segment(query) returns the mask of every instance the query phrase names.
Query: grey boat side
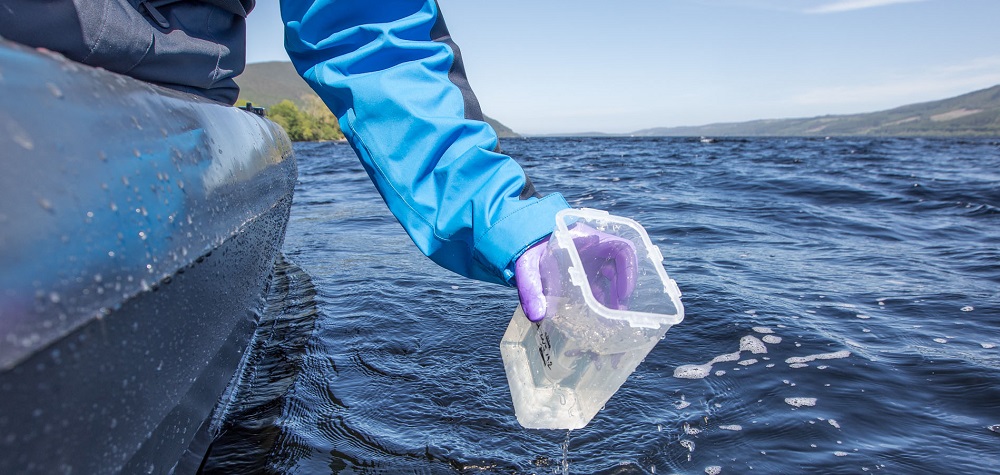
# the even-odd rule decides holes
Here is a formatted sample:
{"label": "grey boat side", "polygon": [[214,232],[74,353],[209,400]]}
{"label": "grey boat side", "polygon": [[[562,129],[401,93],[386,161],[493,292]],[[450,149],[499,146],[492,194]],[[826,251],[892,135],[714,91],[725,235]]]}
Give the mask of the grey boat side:
{"label": "grey boat side", "polygon": [[290,141],[280,127],[258,115],[72,62],[48,52],[26,48],[0,39],[0,249],[0,438],[0,473],[161,473],[190,465],[210,440],[211,414],[231,382],[262,311],[274,264],[284,238],[297,172]]}

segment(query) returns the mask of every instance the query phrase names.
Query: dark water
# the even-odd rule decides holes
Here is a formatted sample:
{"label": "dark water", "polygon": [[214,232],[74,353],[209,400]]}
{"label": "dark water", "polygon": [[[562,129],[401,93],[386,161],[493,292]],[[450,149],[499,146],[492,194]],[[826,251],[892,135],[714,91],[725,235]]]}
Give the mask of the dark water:
{"label": "dark water", "polygon": [[[1000,473],[1000,435],[988,428],[1000,422],[1000,142],[993,140],[853,139],[749,139],[702,143],[695,139],[604,138],[507,140],[503,147],[521,162],[542,192],[561,191],[574,206],[604,209],[639,220],[666,257],[666,270],[680,285],[687,313],[586,429],[567,432],[523,430],[515,421],[498,345],[517,301],[514,290],[467,280],[440,269],[418,253],[386,209],[347,145],[297,144],[301,176],[284,249],[287,259],[300,267],[272,299],[271,330],[240,391],[225,434],[215,443],[206,472],[339,473],[562,473],[566,462],[571,473]],[[740,352],[739,359],[700,367],[702,378],[674,377],[739,349],[749,335],[764,345],[767,353]]]}

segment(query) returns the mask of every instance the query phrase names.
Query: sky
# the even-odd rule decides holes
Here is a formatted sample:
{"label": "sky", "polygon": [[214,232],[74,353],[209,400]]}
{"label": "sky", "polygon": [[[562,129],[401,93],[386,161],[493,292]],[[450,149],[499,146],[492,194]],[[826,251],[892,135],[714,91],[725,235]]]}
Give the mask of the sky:
{"label": "sky", "polygon": [[[468,77],[485,113],[521,134],[551,134],[588,132],[627,133],[649,128],[867,112],[951,97],[1000,84],[1000,0],[618,0],[614,2],[590,0],[438,0],[453,38],[462,50]],[[248,19],[248,62],[287,61],[276,0],[261,0]]]}

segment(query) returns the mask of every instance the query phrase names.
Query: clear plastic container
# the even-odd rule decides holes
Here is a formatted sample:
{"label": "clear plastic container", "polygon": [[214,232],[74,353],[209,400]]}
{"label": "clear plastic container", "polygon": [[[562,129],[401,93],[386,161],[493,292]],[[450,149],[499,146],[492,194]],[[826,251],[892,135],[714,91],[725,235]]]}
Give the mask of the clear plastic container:
{"label": "clear plastic container", "polygon": [[[546,250],[560,264],[548,275],[543,275],[547,305],[546,317],[539,322],[530,322],[518,307],[501,342],[501,351],[518,422],[527,429],[575,429],[585,427],[672,326],[683,321],[683,309],[677,284],[668,277],[662,265],[662,255],[639,224],[630,219],[591,209],[567,209],[557,214],[555,229]],[[580,223],[602,232],[628,240],[634,245],[638,256],[636,287],[622,307],[613,309],[603,305],[594,295],[570,230]]]}

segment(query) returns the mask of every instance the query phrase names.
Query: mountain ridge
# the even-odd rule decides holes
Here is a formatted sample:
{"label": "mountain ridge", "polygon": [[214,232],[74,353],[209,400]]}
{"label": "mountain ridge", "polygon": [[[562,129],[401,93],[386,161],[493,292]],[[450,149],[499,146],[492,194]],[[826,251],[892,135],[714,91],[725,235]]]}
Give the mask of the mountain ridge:
{"label": "mountain ridge", "polygon": [[1000,136],[1000,85],[949,98],[906,105],[881,111],[867,113],[817,116],[808,118],[764,119],[741,122],[717,123],[697,126],[659,127],[640,130],[627,135],[640,136],[987,136]]}

